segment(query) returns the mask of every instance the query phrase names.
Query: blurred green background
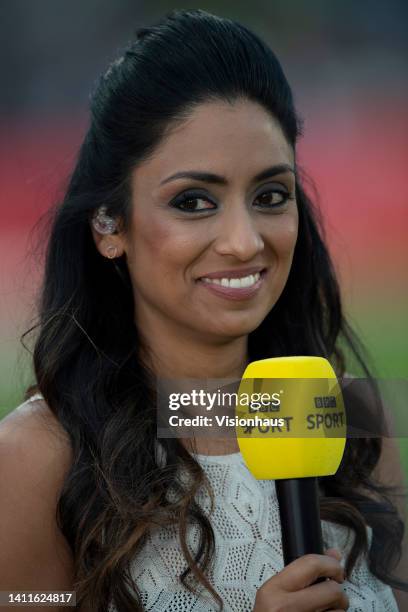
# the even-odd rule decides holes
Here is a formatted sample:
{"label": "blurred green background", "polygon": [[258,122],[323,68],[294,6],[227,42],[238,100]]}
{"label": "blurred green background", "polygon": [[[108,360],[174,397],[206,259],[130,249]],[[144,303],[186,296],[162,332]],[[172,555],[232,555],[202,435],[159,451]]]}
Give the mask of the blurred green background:
{"label": "blurred green background", "polygon": [[[408,217],[407,144],[407,54],[408,4],[400,1],[357,3],[347,0],[320,1],[280,0],[275,2],[255,0],[251,2],[222,2],[190,3],[188,8],[199,8],[241,21],[264,38],[278,55],[295,95],[297,107],[304,120],[304,136],[299,144],[298,161],[314,182],[325,221],[328,244],[341,280],[345,310],[371,353],[377,376],[408,379],[407,239]],[[87,124],[88,97],[97,76],[117,56],[137,26],[147,25],[177,5],[161,1],[153,3],[124,0],[83,0],[80,4],[38,0],[6,0],[1,4],[3,33],[0,162],[2,205],[0,232],[0,416],[21,403],[24,387],[32,382],[30,354],[19,346],[19,336],[30,326],[35,313],[35,291],[41,275],[41,260],[33,250],[32,230],[43,212],[60,197]],[[399,441],[408,475],[408,440],[401,438]]]}

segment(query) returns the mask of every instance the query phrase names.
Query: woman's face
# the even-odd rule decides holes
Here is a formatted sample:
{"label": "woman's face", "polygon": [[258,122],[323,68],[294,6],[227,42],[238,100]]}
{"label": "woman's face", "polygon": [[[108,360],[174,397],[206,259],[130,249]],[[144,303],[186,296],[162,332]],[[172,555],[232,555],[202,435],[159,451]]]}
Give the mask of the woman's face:
{"label": "woman's face", "polygon": [[[149,334],[170,328],[181,336],[187,333],[208,342],[215,342],[247,334],[257,328],[281,295],[290,270],[298,231],[298,214],[295,196],[294,154],[278,123],[259,105],[250,101],[239,101],[232,106],[223,102],[211,102],[200,105],[187,121],[172,131],[157,149],[154,157],[136,168],[131,176],[132,196],[131,226],[122,245],[126,255],[135,297],[135,321],[141,332]],[[254,288],[224,287],[232,276],[248,277],[248,269],[263,270],[260,280],[250,277],[243,284],[256,282]],[[214,274],[225,279],[219,284],[202,280]],[[202,176],[181,176],[189,173]]]}

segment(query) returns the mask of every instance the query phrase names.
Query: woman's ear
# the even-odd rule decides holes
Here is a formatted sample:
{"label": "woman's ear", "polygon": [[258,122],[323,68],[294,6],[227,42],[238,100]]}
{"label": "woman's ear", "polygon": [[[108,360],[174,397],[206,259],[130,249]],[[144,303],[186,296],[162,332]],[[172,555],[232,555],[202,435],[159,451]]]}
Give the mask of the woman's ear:
{"label": "woman's ear", "polygon": [[121,225],[120,221],[106,214],[106,207],[101,207],[96,210],[90,221],[90,225],[93,237],[96,247],[102,256],[112,259],[122,256],[125,251],[125,243],[123,234],[121,230]]}
{"label": "woman's ear", "polygon": [[121,257],[125,251],[123,247],[122,240],[119,236],[102,236],[99,234],[92,228],[92,232],[95,244],[97,249],[101,255],[110,259],[113,259],[117,257]]}

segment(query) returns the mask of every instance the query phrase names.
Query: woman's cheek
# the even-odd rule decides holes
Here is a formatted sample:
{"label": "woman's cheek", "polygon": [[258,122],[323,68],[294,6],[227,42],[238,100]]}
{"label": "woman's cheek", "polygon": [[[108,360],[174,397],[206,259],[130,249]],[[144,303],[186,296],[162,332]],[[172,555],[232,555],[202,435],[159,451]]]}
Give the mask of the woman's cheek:
{"label": "woman's cheek", "polygon": [[143,271],[147,265],[152,275],[168,260],[171,251],[172,237],[172,230],[168,223],[163,220],[156,220],[152,215],[147,219],[143,219],[134,218],[133,223],[132,242],[130,252],[129,265],[135,267],[135,275],[137,270]]}
{"label": "woman's cheek", "polygon": [[155,252],[162,265],[168,268],[172,268],[176,267],[180,270],[187,268],[190,264],[206,247],[207,243],[205,238],[206,232],[199,228],[197,223],[197,228],[192,228],[190,224],[165,224],[161,223],[156,225],[156,230],[153,236],[149,236],[149,248]]}
{"label": "woman's cheek", "polygon": [[279,258],[290,258],[292,255],[296,244],[298,232],[298,225],[297,216],[293,215],[294,216],[283,218],[281,219],[279,224],[275,225],[269,234],[268,241]]}
{"label": "woman's cheek", "polygon": [[297,208],[291,216],[287,218],[283,239],[289,252],[293,251],[296,244],[298,233],[298,215]]}

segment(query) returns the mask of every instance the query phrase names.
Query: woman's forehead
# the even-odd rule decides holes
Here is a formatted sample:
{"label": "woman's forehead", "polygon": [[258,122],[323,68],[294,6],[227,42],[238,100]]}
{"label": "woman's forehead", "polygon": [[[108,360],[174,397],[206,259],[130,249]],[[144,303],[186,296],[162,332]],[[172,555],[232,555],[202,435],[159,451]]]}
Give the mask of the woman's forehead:
{"label": "woman's forehead", "polygon": [[294,154],[291,146],[287,141],[277,120],[258,104],[248,101],[231,104],[219,102],[203,103],[195,109],[187,120],[177,125],[158,146],[151,158],[136,168],[134,172],[134,177],[156,188],[174,173],[191,170],[213,171],[219,174],[242,176],[242,172],[249,177],[258,173],[268,165],[288,163],[293,166]]}

